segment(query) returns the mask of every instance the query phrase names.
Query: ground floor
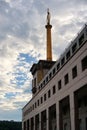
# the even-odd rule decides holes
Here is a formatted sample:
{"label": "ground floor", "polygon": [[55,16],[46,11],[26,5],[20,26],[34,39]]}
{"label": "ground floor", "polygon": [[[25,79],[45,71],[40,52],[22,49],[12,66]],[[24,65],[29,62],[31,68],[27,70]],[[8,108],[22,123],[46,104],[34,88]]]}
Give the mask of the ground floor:
{"label": "ground floor", "polygon": [[76,91],[71,93],[59,101],[56,101],[56,103],[54,103],[50,106],[34,116],[25,120],[22,122],[22,126],[23,130],[87,130],[87,85],[85,85]]}

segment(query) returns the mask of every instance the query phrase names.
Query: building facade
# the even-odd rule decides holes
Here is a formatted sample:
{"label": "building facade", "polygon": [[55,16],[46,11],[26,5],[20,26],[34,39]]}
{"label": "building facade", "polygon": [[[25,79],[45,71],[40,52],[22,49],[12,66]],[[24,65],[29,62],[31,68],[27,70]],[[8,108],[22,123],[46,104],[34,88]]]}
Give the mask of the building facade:
{"label": "building facade", "polygon": [[[47,59],[48,60],[40,60],[37,64],[33,64],[33,65],[30,70],[33,76],[32,85],[32,92],[33,96],[31,100],[23,107],[22,112],[22,130],[87,130],[87,25],[85,25],[76,38],[72,41],[70,45],[64,52],[57,61],[52,61],[52,57]],[[47,22],[46,29],[50,28],[51,27],[50,22],[50,17],[47,18],[49,18]],[[47,37],[49,37],[48,35],[51,35],[51,28],[48,32]],[[49,10],[48,12],[48,17],[49,15]]]}

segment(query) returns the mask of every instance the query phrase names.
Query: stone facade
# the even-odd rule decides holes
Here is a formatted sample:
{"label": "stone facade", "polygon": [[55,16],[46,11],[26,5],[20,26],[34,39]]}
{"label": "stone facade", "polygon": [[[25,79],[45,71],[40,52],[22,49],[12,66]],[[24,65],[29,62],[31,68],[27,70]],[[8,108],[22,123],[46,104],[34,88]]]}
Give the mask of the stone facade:
{"label": "stone facade", "polygon": [[30,101],[23,107],[22,112],[22,130],[87,130],[87,25],[85,25],[85,27],[80,31],[78,35],[75,39],[65,51],[61,56],[52,66],[46,73],[42,79],[38,84],[36,87],[36,89],[35,93]]}

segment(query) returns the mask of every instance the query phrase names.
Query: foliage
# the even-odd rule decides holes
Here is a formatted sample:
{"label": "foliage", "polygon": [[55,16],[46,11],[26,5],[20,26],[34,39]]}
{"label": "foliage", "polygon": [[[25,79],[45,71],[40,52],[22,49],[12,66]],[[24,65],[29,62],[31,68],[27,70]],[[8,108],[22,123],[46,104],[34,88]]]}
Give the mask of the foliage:
{"label": "foliage", "polygon": [[9,121],[0,121],[0,130],[22,130],[22,123],[21,122]]}

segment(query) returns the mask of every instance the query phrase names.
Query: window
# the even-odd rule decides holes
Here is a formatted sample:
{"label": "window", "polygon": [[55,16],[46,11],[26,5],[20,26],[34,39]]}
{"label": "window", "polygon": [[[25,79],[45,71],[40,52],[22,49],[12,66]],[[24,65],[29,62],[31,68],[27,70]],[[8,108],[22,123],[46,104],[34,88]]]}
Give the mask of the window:
{"label": "window", "polygon": [[63,65],[65,62],[65,57],[63,57],[61,61],[61,65]]}
{"label": "window", "polygon": [[57,71],[60,67],[60,63],[58,63],[57,66]]}
{"label": "window", "polygon": [[49,89],[48,93],[48,97],[49,99],[51,95],[51,91]]}
{"label": "window", "polygon": [[84,39],[84,33],[79,39],[79,46],[83,43]]}
{"label": "window", "polygon": [[69,82],[69,78],[67,73],[64,77],[65,85]]}
{"label": "window", "polygon": [[37,106],[36,105],[36,101],[35,104],[35,109]]}
{"label": "window", "polygon": [[34,109],[34,103],[33,105],[33,111]]}
{"label": "window", "polygon": [[36,77],[34,80],[34,87],[36,87]]}
{"label": "window", "polygon": [[39,99],[37,102],[37,103],[39,107]]}
{"label": "window", "polygon": [[45,79],[43,82],[43,87],[45,84]]}
{"label": "window", "polygon": [[87,56],[86,56],[82,59],[81,64],[82,62],[82,70],[83,72],[86,68],[87,70]]}
{"label": "window", "polygon": [[41,105],[43,102],[43,97],[41,97]]}
{"label": "window", "polygon": [[46,101],[46,94],[44,94],[44,101]]}
{"label": "window", "polygon": [[42,87],[42,82],[41,84],[41,89]]}
{"label": "window", "polygon": [[61,81],[60,79],[58,82],[58,90],[60,90],[62,86]]}
{"label": "window", "polygon": [[72,47],[72,53],[74,53],[76,51],[77,47],[77,43],[75,43]]}
{"label": "window", "polygon": [[54,84],[53,89],[53,94],[57,93],[56,92],[56,86]]}
{"label": "window", "polygon": [[72,78],[74,79],[77,75],[77,66],[75,66],[72,70]]}
{"label": "window", "polygon": [[40,87],[39,85],[39,89],[40,91]]}
{"label": "window", "polygon": [[70,50],[69,50],[66,55],[66,59],[67,61],[70,57]]}
{"label": "window", "polygon": [[46,78],[46,82],[48,82],[48,75]]}
{"label": "window", "polygon": [[53,76],[55,73],[55,67],[53,70]]}
{"label": "window", "polygon": [[50,73],[49,76],[50,79],[52,77],[52,73]]}

